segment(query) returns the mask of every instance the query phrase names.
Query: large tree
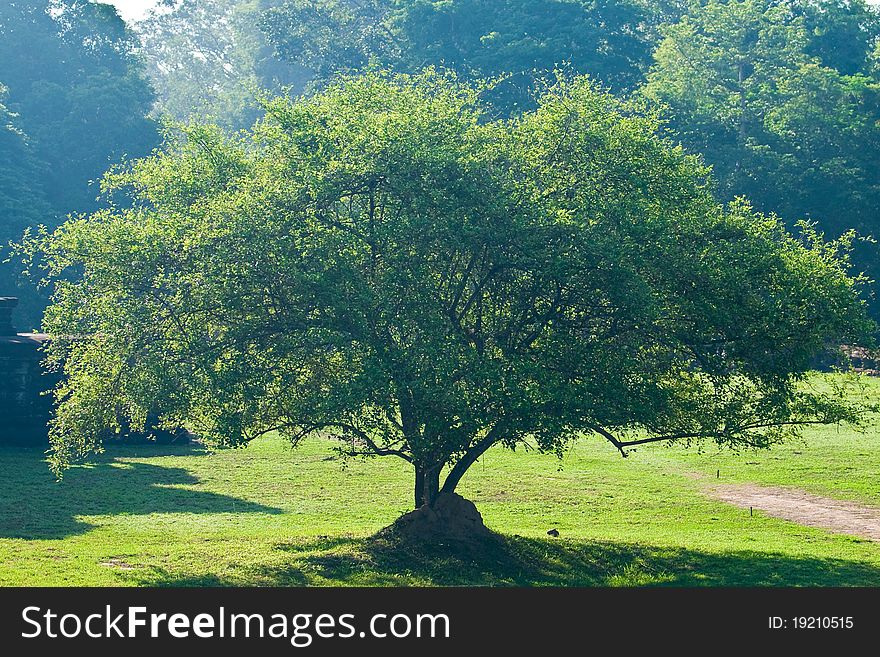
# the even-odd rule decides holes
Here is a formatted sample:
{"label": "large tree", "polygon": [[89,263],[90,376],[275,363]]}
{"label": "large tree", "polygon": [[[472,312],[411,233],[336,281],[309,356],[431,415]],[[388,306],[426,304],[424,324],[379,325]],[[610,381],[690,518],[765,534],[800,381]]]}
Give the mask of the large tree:
{"label": "large tree", "polygon": [[55,470],[100,448],[100,438],[124,416],[136,425],[158,406],[171,424],[182,424],[218,445],[242,445],[268,431],[280,431],[294,442],[316,432],[338,437],[341,454],[397,457],[412,467],[416,507],[454,490],[468,468],[493,445],[529,445],[556,452],[581,433],[598,434],[622,451],[645,442],[710,440],[733,446],[765,447],[807,424],[855,419],[858,411],[832,391],[801,386],[814,357],[829,345],[862,339],[870,328],[845,265],[844,242],[826,243],[808,229],[800,239],[786,233],[776,218],[753,213],[744,201],[723,208],[712,199],[703,165],[657,134],[657,119],[639,105],[616,100],[583,79],[560,81],[540,99],[539,108],[518,120],[489,120],[480,112],[479,90],[431,72],[415,77],[368,76],[341,80],[308,100],[269,102],[266,120],[247,136],[231,139],[209,126],[188,127],[173,137],[162,152],[107,177],[106,185],[130,190],[133,207],[106,209],[66,224],[32,244],[56,286],[46,325],[55,336],[49,355],[68,375],[57,391],[59,408],[50,432]]}
{"label": "large tree", "polygon": [[873,3],[869,3],[864,0],[795,0],[793,4],[795,13],[803,18],[808,39],[807,52],[819,58],[823,65],[836,70],[842,74],[849,75],[867,72],[870,67],[870,56],[880,37],[880,15]]}
{"label": "large tree", "polygon": [[144,77],[135,53],[137,41],[111,5],[78,0],[17,0],[0,6],[0,78],[9,90],[7,106],[18,114],[21,127],[30,139],[34,153],[45,165],[45,194],[62,217],[68,212],[94,210],[97,189],[88,187],[90,182],[99,179],[109,166],[126,156],[141,157],[159,143],[156,123],[147,118],[154,100],[152,89]]}

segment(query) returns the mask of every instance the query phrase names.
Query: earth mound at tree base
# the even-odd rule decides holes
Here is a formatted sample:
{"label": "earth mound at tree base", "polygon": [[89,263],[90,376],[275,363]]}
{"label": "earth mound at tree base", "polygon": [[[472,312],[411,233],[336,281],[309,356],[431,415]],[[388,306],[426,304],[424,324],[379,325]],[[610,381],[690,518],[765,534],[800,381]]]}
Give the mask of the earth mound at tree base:
{"label": "earth mound at tree base", "polygon": [[492,534],[484,524],[480,513],[472,502],[455,493],[445,493],[438,496],[433,505],[426,504],[398,518],[386,531],[401,538],[423,539],[427,537],[439,537],[466,540],[481,537],[488,537]]}

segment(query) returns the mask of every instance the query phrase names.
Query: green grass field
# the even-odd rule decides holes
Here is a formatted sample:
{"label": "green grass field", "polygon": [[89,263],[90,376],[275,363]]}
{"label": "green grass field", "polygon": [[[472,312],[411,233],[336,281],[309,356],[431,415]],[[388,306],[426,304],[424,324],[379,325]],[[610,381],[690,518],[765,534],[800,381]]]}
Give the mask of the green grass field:
{"label": "green grass field", "polygon": [[[552,456],[493,450],[469,472],[458,491],[475,502],[499,540],[462,550],[448,545],[404,546],[367,538],[410,508],[411,474],[397,458],[341,463],[333,460],[330,442],[313,439],[295,450],[276,437],[263,438],[245,449],[210,454],[196,447],[114,447],[93,464],[74,468],[60,485],[54,481],[39,450],[0,449],[2,492],[0,503],[0,585],[640,585],[880,585],[880,543],[802,526],[714,501],[700,492],[706,480],[794,486],[819,494],[880,506],[880,435],[875,429],[861,434],[842,428],[811,429],[804,440],[760,453],[699,452],[660,446],[640,449],[625,459],[600,439],[581,439],[560,460]],[[880,381],[870,381],[871,393],[880,397]],[[545,535],[552,526],[561,532],[557,540]]]}

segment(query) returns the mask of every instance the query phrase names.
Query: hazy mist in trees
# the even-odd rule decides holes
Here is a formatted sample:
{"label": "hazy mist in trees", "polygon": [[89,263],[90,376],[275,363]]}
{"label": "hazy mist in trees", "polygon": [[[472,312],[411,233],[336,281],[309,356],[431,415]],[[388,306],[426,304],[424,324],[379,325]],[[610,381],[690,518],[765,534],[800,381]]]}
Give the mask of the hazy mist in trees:
{"label": "hazy mist in trees", "polygon": [[[412,74],[429,65],[452,70],[463,80],[495,79],[483,96],[492,116],[514,116],[534,107],[534,98],[556,69],[592,76],[617,96],[646,98],[656,104],[670,134],[712,166],[717,196],[724,201],[744,194],[762,211],[778,213],[789,226],[806,217],[833,238],[853,228],[863,235],[880,236],[880,21],[877,10],[862,0],[451,0],[162,0],[146,19],[127,27],[111,6],[76,0],[16,0],[0,5],[0,241],[15,239],[27,225],[56,224],[71,212],[91,211],[99,189],[92,182],[114,163],[147,154],[160,142],[157,122],[163,115],[179,121],[208,116],[228,131],[249,127],[262,113],[254,99],[261,89],[271,94],[313,94],[337,76],[379,68]],[[13,265],[2,266],[0,293],[29,297],[28,321],[37,322],[40,301],[25,289],[15,289]],[[854,267],[880,278],[880,254],[875,243],[856,243]]]}
{"label": "hazy mist in trees", "polygon": [[[156,122],[147,117],[153,106],[154,94],[134,53],[139,43],[112,6],[76,1],[17,0],[0,4],[0,82],[3,86],[0,114],[0,241],[16,240],[26,226],[58,224],[68,214],[95,210],[98,190],[96,182],[109,167],[125,159],[146,156],[160,141]],[[2,294],[18,294],[24,301],[21,320],[36,326],[42,304],[32,287],[17,281],[15,264],[5,264],[0,271]]]}

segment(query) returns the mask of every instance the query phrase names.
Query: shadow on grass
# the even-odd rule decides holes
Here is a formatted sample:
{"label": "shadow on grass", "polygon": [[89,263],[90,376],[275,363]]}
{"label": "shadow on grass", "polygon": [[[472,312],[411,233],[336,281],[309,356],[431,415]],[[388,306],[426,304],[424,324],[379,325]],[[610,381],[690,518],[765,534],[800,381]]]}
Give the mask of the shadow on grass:
{"label": "shadow on grass", "polygon": [[[89,531],[94,526],[78,517],[118,514],[185,513],[280,513],[279,509],[224,495],[176,487],[196,484],[200,481],[184,468],[162,466],[138,462],[114,462],[114,457],[158,456],[153,446],[114,447],[93,463],[73,468],[66,473],[63,482],[57,482],[48,468],[41,450],[16,448],[0,449],[0,538],[45,539],[59,539]],[[165,455],[183,455],[199,453],[199,448],[191,446],[158,446]]]}
{"label": "shadow on grass", "polygon": [[210,453],[203,444],[194,441],[185,443],[166,444],[153,442],[149,443],[133,443],[129,444],[109,441],[104,444],[106,457],[120,456],[130,458],[147,458],[161,456],[193,456],[206,455]]}
{"label": "shadow on grass", "polygon": [[164,569],[156,567],[151,567],[136,575],[124,574],[120,575],[120,582],[126,586],[151,587],[172,587],[176,588],[193,587],[197,588],[208,587],[247,587],[260,586],[267,587],[271,586],[280,587],[302,587],[309,586],[310,582],[304,572],[292,567],[275,573],[276,579],[266,580],[262,571],[245,569],[236,575],[221,576],[209,573],[193,575],[186,575],[176,574]]}
{"label": "shadow on grass", "polygon": [[536,539],[498,535],[472,543],[417,543],[381,534],[352,549],[307,557],[303,560],[323,578],[343,581],[355,579],[365,584],[383,585],[399,582],[402,573],[428,585],[589,586],[880,586],[880,568],[867,564],[836,559],[824,559],[755,552],[707,553],[687,549],[604,542]]}
{"label": "shadow on grass", "polygon": [[288,567],[246,568],[231,577],[182,577],[156,571],[138,583],[156,586],[229,586],[244,585],[277,586],[331,585],[348,586],[568,586],[572,587],[643,586],[880,586],[880,568],[867,564],[837,559],[825,559],[756,552],[707,553],[686,549],[606,542],[538,539],[497,535],[471,543],[420,543],[401,540],[381,534],[368,539],[333,537],[276,546],[288,555]]}

